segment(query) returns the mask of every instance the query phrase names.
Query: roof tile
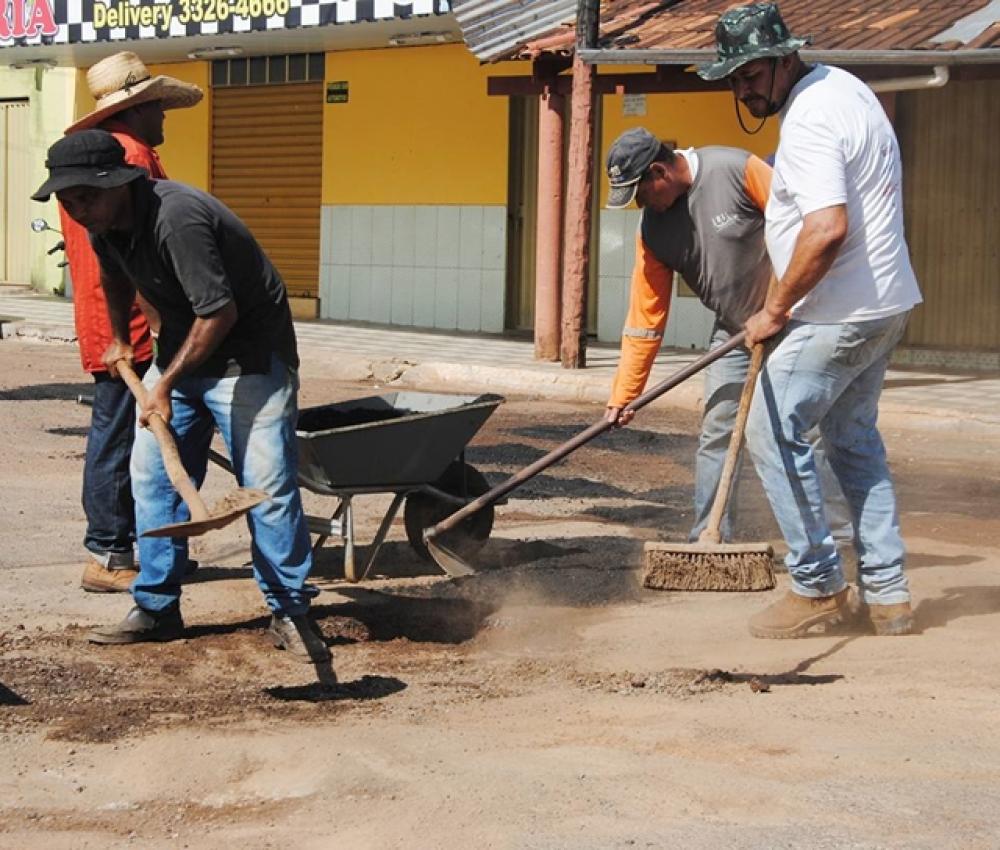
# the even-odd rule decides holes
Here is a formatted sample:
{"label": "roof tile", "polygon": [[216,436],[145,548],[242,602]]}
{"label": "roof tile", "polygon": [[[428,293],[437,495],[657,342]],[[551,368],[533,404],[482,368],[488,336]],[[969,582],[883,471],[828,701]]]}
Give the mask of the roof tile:
{"label": "roof tile", "polygon": [[[1000,41],[1000,22],[996,22],[967,44],[952,42],[945,44],[932,41],[933,37],[969,15],[986,7],[989,0],[870,0],[781,0],[782,13],[792,32],[812,35],[812,48],[821,50],[930,49],[972,49],[996,46]],[[697,49],[714,47],[714,27],[719,15],[733,4],[733,0],[604,0],[601,4],[601,47],[620,45],[632,49]],[[534,56],[541,52],[571,53],[575,46],[575,31],[571,26],[547,31],[529,42],[518,45],[503,58]]]}

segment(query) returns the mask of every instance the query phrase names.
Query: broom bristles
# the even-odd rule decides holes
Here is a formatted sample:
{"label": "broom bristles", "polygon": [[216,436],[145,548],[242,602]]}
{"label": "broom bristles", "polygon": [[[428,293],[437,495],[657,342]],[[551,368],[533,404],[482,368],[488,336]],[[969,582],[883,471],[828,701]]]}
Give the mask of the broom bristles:
{"label": "broom bristles", "polygon": [[774,589],[773,550],[768,544],[681,544],[645,543],[644,550],[643,586],[652,589],[686,591],[759,591]]}

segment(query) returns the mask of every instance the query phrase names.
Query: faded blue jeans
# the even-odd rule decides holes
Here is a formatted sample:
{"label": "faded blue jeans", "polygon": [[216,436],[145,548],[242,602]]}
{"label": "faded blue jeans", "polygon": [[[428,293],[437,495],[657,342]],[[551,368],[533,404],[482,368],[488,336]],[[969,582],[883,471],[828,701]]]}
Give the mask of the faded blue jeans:
{"label": "faded blue jeans", "polygon": [[[718,487],[737,414],[740,399],[751,360],[751,352],[741,345],[710,365],[704,372],[704,409],[695,466],[695,520],[689,538],[693,543],[705,528]],[[850,540],[853,536],[850,515],[836,478],[825,457],[818,431],[814,430],[809,436],[815,451],[829,518],[836,538]],[[741,453],[721,527],[722,540],[732,540],[734,527],[738,517],[742,462]],[[723,345],[732,335],[716,322],[709,345],[710,350]]]}
{"label": "faded blue jeans", "polygon": [[905,551],[899,528],[895,495],[882,440],[877,428],[878,406],[890,354],[904,333],[908,312],[887,318],[857,323],[815,324],[792,320],[776,338],[760,377],[749,419],[746,441],[789,550],[786,561],[795,592],[806,597],[829,596],[847,586],[823,505],[824,495],[813,448],[806,434],[819,427],[830,463],[849,504],[854,521],[854,544],[858,558],[858,578],[865,603],[892,604],[909,601],[910,595],[904,571]]}
{"label": "faded blue jeans", "polygon": [[[270,373],[223,378],[183,377],[171,392],[172,426],[184,465],[199,488],[204,475],[205,459],[216,426],[227,446],[239,486],[264,490],[272,497],[246,514],[252,540],[253,573],[270,609],[281,616],[304,614],[317,590],[306,583],[312,564],[309,536],[297,482],[297,376],[272,354]],[[190,519],[189,512],[169,481],[155,436],[149,429],[137,428],[132,454],[131,471],[141,567],[131,590],[137,606],[157,612],[179,601],[187,560],[183,539],[141,537],[146,530]],[[161,374],[154,363],[143,380],[151,388]]]}

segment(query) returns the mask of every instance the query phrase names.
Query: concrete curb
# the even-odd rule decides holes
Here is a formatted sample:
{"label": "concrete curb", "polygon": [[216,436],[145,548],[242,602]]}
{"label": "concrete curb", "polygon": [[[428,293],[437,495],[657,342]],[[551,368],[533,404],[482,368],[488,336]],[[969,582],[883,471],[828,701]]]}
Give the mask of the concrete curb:
{"label": "concrete curb", "polygon": [[0,318],[0,339],[5,339],[17,337],[37,340],[43,342],[68,343],[75,343],[77,339],[75,327],[71,325],[45,325],[19,318]]}
{"label": "concrete curb", "polygon": [[[415,362],[402,358],[381,358],[333,351],[301,344],[302,374],[351,382],[371,382],[388,387],[427,388],[450,392],[490,392],[559,401],[605,404],[610,390],[611,378],[605,373],[596,374],[585,370],[562,370],[557,367],[517,368],[444,362]],[[880,427],[910,430],[946,430],[953,434],[967,436],[983,433],[995,434],[1000,428],[1000,410],[997,415],[891,402],[883,397],[880,407]],[[0,317],[0,339],[18,337],[42,342],[75,343],[76,333],[73,325],[44,323],[19,317]],[[659,398],[654,404],[700,413],[702,405],[702,382],[699,374]]]}

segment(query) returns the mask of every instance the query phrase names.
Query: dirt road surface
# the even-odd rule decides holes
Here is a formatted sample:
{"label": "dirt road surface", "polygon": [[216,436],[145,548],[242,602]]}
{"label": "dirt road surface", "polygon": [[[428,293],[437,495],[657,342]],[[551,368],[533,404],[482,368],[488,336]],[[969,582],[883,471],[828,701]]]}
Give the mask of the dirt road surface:
{"label": "dirt road surface", "polygon": [[[84,642],[86,627],[119,619],[130,605],[127,597],[84,594],[80,589],[83,524],[78,493],[88,413],[74,398],[89,388],[72,346],[18,341],[0,342],[0,461],[4,488],[0,526],[0,848],[512,848],[992,848],[1000,846],[1000,518],[1000,437],[889,427],[884,430],[897,480],[920,635],[881,639],[850,628],[791,642],[753,640],[745,620],[773,597],[769,594],[670,594],[641,589],[636,575],[644,539],[682,540],[688,525],[696,419],[661,403],[528,484],[501,507],[475,577],[449,581],[413,553],[398,521],[369,581],[344,583],[339,543],[327,543],[316,561],[317,619],[330,644],[340,685],[320,688],[313,670],[272,649],[265,638],[266,612],[248,567],[248,537],[242,523],[198,539],[192,547],[202,566],[185,592],[186,639],[163,645],[97,648]],[[509,398],[470,446],[468,458],[496,483],[596,419],[599,407]],[[303,372],[302,406],[366,395],[373,387],[324,380],[322,364],[309,360]],[[743,488],[742,539],[777,539],[755,479]],[[371,539],[388,499],[373,495],[356,501],[359,538]],[[232,480],[214,467],[205,488],[210,501],[230,488]],[[332,511],[332,499],[305,494],[309,513]]]}

